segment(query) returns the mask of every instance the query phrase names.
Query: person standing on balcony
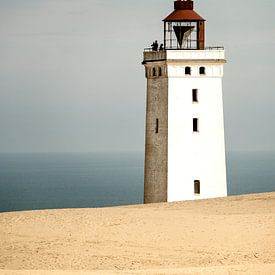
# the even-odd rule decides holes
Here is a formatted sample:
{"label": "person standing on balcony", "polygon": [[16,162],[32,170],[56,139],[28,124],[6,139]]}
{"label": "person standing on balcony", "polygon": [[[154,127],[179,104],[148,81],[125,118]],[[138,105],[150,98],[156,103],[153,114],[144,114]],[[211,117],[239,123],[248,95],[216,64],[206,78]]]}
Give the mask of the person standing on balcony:
{"label": "person standing on balcony", "polygon": [[157,51],[158,49],[158,44],[157,40],[154,42],[153,43],[151,46],[153,51]]}

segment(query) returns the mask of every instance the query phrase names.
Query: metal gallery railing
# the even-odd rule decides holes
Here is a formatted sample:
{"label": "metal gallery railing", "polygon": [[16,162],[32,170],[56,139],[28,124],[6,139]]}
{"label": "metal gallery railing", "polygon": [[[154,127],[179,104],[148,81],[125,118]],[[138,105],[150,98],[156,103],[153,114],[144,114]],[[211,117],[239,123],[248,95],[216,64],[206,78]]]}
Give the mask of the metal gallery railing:
{"label": "metal gallery railing", "polygon": [[[151,48],[146,48],[145,47],[144,52],[162,52],[166,50],[198,50],[198,49],[194,47],[195,48],[183,48],[183,49],[176,47],[171,48],[169,47],[164,48],[166,49],[156,51],[154,50],[150,47]],[[222,46],[213,46],[209,47],[206,47],[202,50],[224,50],[224,47]]]}

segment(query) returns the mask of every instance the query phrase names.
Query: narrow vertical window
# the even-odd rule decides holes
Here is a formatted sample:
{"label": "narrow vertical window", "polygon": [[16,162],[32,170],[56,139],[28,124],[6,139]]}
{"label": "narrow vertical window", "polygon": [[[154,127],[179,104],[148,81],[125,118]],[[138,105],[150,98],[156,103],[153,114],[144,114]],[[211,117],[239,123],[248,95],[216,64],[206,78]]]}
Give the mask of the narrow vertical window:
{"label": "narrow vertical window", "polygon": [[200,75],[205,75],[205,67],[200,67],[199,70]]}
{"label": "narrow vertical window", "polygon": [[155,132],[157,135],[159,132],[159,119],[156,119]]}
{"label": "narrow vertical window", "polygon": [[153,74],[152,72],[154,78],[156,75],[156,68],[153,68]]}
{"label": "narrow vertical window", "polygon": [[199,130],[199,123],[198,118],[193,118],[193,132],[198,132]]}
{"label": "narrow vertical window", "polygon": [[185,67],[185,75],[191,75],[191,67]]}
{"label": "narrow vertical window", "polygon": [[194,183],[194,191],[195,195],[200,195],[200,190],[201,192],[200,187],[200,181],[199,180],[195,180]]}
{"label": "narrow vertical window", "polygon": [[162,69],[163,68],[159,67],[159,76],[162,76]]}
{"label": "narrow vertical window", "polygon": [[193,103],[197,103],[198,101],[198,89],[193,89],[192,92],[192,97]]}

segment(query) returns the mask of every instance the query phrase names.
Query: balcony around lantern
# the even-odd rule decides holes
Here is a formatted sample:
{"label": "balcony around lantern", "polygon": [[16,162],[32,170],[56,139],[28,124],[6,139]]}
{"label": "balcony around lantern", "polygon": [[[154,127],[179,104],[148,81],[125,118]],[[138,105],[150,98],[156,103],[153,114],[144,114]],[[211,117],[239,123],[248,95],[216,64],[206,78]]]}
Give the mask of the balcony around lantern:
{"label": "balcony around lantern", "polygon": [[210,60],[218,60],[225,61],[225,54],[224,47],[207,47],[203,50],[191,49],[167,49],[160,51],[153,51],[152,48],[145,48],[144,50],[143,57],[143,63],[151,62],[175,60]]}

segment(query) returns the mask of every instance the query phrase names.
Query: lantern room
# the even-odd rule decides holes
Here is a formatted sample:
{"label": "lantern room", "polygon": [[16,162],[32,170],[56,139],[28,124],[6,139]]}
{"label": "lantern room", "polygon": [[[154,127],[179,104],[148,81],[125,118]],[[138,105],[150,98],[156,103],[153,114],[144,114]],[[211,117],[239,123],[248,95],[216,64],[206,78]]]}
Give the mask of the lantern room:
{"label": "lantern room", "polygon": [[178,0],[174,2],[174,11],[168,16],[163,20],[164,24],[164,48],[168,50],[170,49],[195,50],[203,50],[205,47],[205,21],[199,14],[194,11],[194,4],[192,0]]}

